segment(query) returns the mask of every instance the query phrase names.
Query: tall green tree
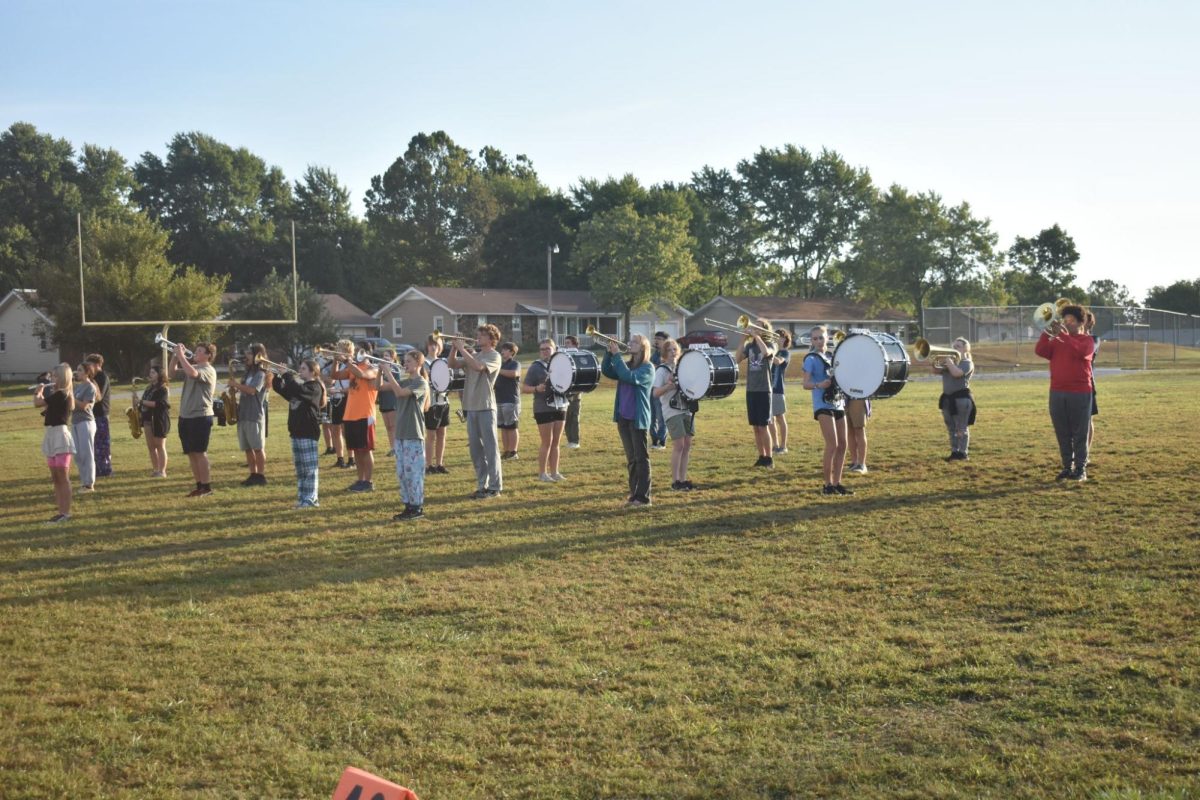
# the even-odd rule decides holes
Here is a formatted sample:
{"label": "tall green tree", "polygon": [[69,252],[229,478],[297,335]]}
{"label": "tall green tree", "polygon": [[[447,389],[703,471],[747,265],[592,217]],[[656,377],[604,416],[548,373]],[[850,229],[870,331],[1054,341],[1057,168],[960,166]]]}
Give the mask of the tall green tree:
{"label": "tall green tree", "polygon": [[1118,307],[1129,308],[1138,305],[1127,287],[1110,279],[1101,279],[1088,283],[1086,301],[1090,306],[1099,307]]}
{"label": "tall green tree", "polygon": [[364,223],[353,215],[349,190],[341,184],[333,170],[322,167],[310,166],[294,186],[293,214],[296,225],[296,254],[298,275],[318,292],[340,294],[357,302],[364,302],[377,298],[368,276],[364,274],[366,259],[366,233]]}
{"label": "tall green tree", "polygon": [[753,209],[742,182],[727,169],[717,170],[706,166],[692,175],[691,187],[697,200],[692,232],[697,242],[696,258],[707,294],[765,294],[768,290],[766,271],[762,269],[755,251],[761,232],[754,217]]}
{"label": "tall green tree", "polygon": [[1200,315],[1200,277],[1193,281],[1179,280],[1167,286],[1155,286],[1150,289],[1144,304],[1148,307],[1195,315]]}
{"label": "tall green tree", "polygon": [[789,286],[783,288],[803,297],[812,297],[821,284],[824,270],[849,252],[856,238],[858,229],[869,210],[874,191],[868,170],[852,167],[834,151],[825,149],[816,157],[804,148],[788,145],[780,150],[761,149],[753,158],[739,163],[738,170],[762,233],[762,243],[766,256],[788,265]]}
{"label": "tall green tree", "polygon": [[1044,229],[1033,238],[1017,237],[1007,253],[1010,267],[1024,274],[1010,278],[1011,284],[1021,304],[1038,304],[1069,294],[1079,297],[1081,293],[1074,285],[1076,265],[1080,257],[1073,239],[1056,223],[1052,227]]}
{"label": "tall green tree", "polygon": [[998,236],[991,228],[990,219],[975,217],[967,202],[946,209],[938,199],[939,212],[942,219],[936,244],[933,285],[926,300],[927,305],[957,305],[985,299],[989,289],[991,277],[999,267],[1001,258],[996,251]]}
{"label": "tall green tree", "polygon": [[590,289],[600,305],[622,310],[628,331],[632,312],[649,309],[659,299],[678,301],[680,294],[701,277],[692,256],[693,245],[684,220],[663,214],[642,216],[629,204],[600,213],[580,226],[573,257],[589,275]]}
{"label": "tall green tree", "polygon": [[526,204],[506,212],[493,221],[485,238],[483,249],[484,268],[481,285],[485,287],[539,289],[546,287],[546,246],[558,244],[560,250],[553,261],[553,286],[559,289],[588,289],[586,275],[579,274],[571,257],[576,231],[573,224],[575,212],[569,201],[560,193],[535,198]]}
{"label": "tall green tree", "polygon": [[[293,366],[309,352],[313,346],[336,339],[338,335],[337,321],[330,315],[320,294],[307,282],[301,281],[297,287],[295,299],[298,306],[298,322],[294,325],[236,325],[231,332],[241,347],[250,342],[261,342],[272,352],[285,352]],[[290,318],[294,309],[292,280],[278,275],[269,275],[262,284],[231,303],[227,316],[238,319],[279,319]]]}

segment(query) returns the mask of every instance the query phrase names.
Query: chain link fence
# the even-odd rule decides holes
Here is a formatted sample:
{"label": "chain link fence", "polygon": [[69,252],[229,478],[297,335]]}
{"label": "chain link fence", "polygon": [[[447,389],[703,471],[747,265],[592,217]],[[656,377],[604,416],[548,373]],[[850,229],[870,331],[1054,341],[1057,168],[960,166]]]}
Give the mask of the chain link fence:
{"label": "chain link fence", "polygon": [[[1092,334],[1099,336],[1102,345],[1096,359],[1096,365],[1141,368],[1176,366],[1200,366],[1200,317],[1158,309],[1135,307],[1088,307],[1098,319]],[[1036,306],[983,306],[927,307],[922,309],[922,320],[926,338],[934,344],[948,345],[957,337],[967,338],[982,363],[1013,368],[1045,366],[1045,362],[1034,354],[1034,345],[1042,331],[1034,322]]]}

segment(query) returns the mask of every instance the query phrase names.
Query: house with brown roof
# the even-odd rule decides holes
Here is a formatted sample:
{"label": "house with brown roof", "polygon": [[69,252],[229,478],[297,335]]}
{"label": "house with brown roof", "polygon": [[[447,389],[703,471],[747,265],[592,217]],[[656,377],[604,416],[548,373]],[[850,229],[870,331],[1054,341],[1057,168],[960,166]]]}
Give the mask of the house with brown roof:
{"label": "house with brown roof", "polygon": [[[380,336],[380,323],[377,319],[338,294],[318,294],[327,311],[337,324],[339,336],[356,341],[363,338]],[[244,293],[222,293],[222,307],[227,308],[234,302],[244,296]]]}
{"label": "house with brown roof", "polygon": [[687,330],[702,330],[712,327],[704,322],[705,317],[732,324],[742,315],[769,320],[774,328],[788,330],[795,341],[816,325],[826,325],[845,331],[855,327],[893,334],[905,342],[917,328],[916,321],[909,315],[893,309],[873,311],[865,304],[839,299],[810,299],[764,296],[718,296],[693,312],[687,319]]}

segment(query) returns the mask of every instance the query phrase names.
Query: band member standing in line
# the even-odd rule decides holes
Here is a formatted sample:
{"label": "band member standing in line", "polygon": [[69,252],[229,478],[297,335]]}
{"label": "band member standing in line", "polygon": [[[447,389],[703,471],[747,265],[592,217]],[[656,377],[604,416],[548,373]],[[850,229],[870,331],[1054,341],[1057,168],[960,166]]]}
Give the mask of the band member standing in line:
{"label": "band member standing in line", "polygon": [[165,439],[170,430],[169,401],[169,390],[166,380],[166,373],[156,364],[151,364],[148,374],[148,384],[143,393],[139,404],[144,435],[152,467],[152,477],[165,478],[168,460]]}
{"label": "band member standing in line", "polygon": [[388,368],[382,371],[383,383],[380,391],[390,393],[398,399],[395,444],[396,470],[404,511],[394,516],[394,522],[423,518],[424,497],[424,439],[425,435],[424,416],[429,407],[429,386],[424,376],[424,356],[419,350],[411,350],[405,354],[403,365],[406,375],[404,380],[398,381],[394,372]]}
{"label": "band member standing in line", "polygon": [[[375,437],[374,413],[379,372],[369,360],[350,361],[348,356],[343,368],[335,371],[331,377],[349,382],[342,424],[346,445],[352,454],[352,463],[356,463],[357,479],[347,490],[354,492],[373,492],[373,477]],[[347,340],[340,340],[337,348],[343,351],[354,346]]]}
{"label": "band member standing in line", "polygon": [[[447,392],[435,392],[431,386],[429,407],[425,414],[425,454],[426,474],[444,474],[448,472],[444,464],[446,433],[450,418],[449,397]],[[441,356],[443,349],[443,338],[435,333],[430,335],[426,341],[426,362],[430,363]]]}
{"label": "band member standing in line", "polygon": [[1055,321],[1040,337],[1035,347],[1035,354],[1050,361],[1050,383],[1049,412],[1059,446],[1062,469],[1056,479],[1061,480],[1069,479],[1080,482],[1087,481],[1086,466],[1088,459],[1087,431],[1091,416],[1092,390],[1092,364],[1095,348],[1092,339],[1081,331],[1085,313],[1080,305],[1071,304],[1062,307],[1061,322]]}
{"label": "band member standing in line", "polygon": [[[746,386],[746,404],[748,421],[753,430],[758,457],[754,467],[773,468],[772,441],[768,427],[771,417],[771,392],[769,367],[775,354],[775,348],[762,339],[758,330],[754,328],[747,328],[744,332],[747,338],[743,346],[738,350],[736,359],[739,364],[743,361],[747,363]],[[760,318],[755,324],[766,330],[770,330],[769,322]]]}
{"label": "band member standing in line", "polygon": [[518,387],[521,371],[521,364],[515,357],[519,350],[518,346],[512,341],[501,343],[499,350],[502,358],[502,362],[495,385],[495,393],[498,412],[498,426],[502,442],[501,460],[518,459],[519,435],[519,420],[521,405]]}
{"label": "band member standing in line", "polygon": [[297,500],[293,508],[298,509],[319,507],[319,462],[318,449],[321,433],[321,410],[327,403],[327,391],[320,373],[320,367],[315,359],[305,359],[300,365],[297,372],[274,376],[272,383],[274,390],[289,402],[288,427],[297,482]]}
{"label": "band member standing in line", "polygon": [[672,442],[671,464],[672,470],[672,491],[690,491],[694,488],[687,475],[691,444],[694,436],[694,416],[686,405],[687,401],[678,391],[675,372],[680,355],[680,347],[677,341],[669,338],[662,346],[662,363],[656,368],[652,388],[652,402],[660,405],[667,432]]}
{"label": "band member standing in line", "polygon": [[326,365],[323,370],[327,386],[328,402],[326,409],[329,419],[327,430],[333,442],[333,452],[336,456],[335,468],[347,468],[356,466],[353,455],[349,453],[345,443],[343,424],[347,397],[346,393],[350,384],[349,380],[334,378],[334,373],[340,369],[344,361],[348,361],[353,356],[352,345],[348,340],[342,340],[325,348],[341,353],[342,357],[336,357]]}
{"label": "band member standing in line", "polygon": [[379,368],[378,391],[376,402],[377,408],[384,422],[389,444],[389,454],[395,456],[395,427],[397,403],[396,395],[389,391],[383,391],[384,383],[384,376],[387,372],[401,369],[395,350],[391,349],[383,349],[379,355],[397,366],[395,368]]}
{"label": "band member standing in line", "polygon": [[266,373],[259,362],[266,357],[266,347],[260,343],[252,343],[247,349],[245,360],[245,373],[240,381],[230,373],[228,385],[238,391],[238,418],[236,430],[239,448],[245,453],[249,476],[240,484],[245,487],[267,485],[265,474],[265,410],[268,387]]}
{"label": "band member standing in line", "polygon": [[1091,417],[1089,418],[1088,435],[1088,462],[1084,467],[1092,465],[1091,453],[1095,451],[1093,447],[1094,435],[1094,417],[1099,414],[1096,393],[1094,376],[1095,372],[1094,368],[1101,343],[1099,336],[1092,333],[1096,323],[1096,317],[1092,311],[1088,309],[1085,313],[1084,332],[1093,340],[1093,356]]}
{"label": "band member standing in line", "polygon": [[52,479],[58,513],[47,522],[52,523],[67,522],[70,518],[72,490],[69,475],[71,460],[75,447],[70,430],[69,421],[74,408],[73,382],[70,366],[63,362],[52,371],[54,383],[40,383],[35,390],[33,406],[44,409],[44,432],[42,448]]}
{"label": "band member standing in line", "polygon": [[[665,420],[662,415],[660,404],[651,402],[651,418],[650,437],[651,449],[658,450],[665,449],[667,436],[665,424]],[[657,331],[654,335],[652,345],[651,364],[653,369],[657,369],[662,360],[661,346],[671,337],[664,331]]]}
{"label": "band member standing in line", "polygon": [[213,491],[211,487],[210,464],[207,453],[213,422],[213,398],[217,375],[210,362],[215,351],[214,344],[199,341],[195,346],[194,363],[188,361],[182,343],[177,344],[168,367],[168,380],[177,369],[185,375],[181,392],[178,425],[180,440],[197,486],[186,496],[193,497],[212,495]]}
{"label": "band member standing in line", "polygon": [[557,351],[553,339],[545,338],[539,344],[539,360],[532,362],[527,372],[521,392],[534,395],[533,411],[539,434],[540,442],[538,460],[539,480],[543,482],[557,482],[565,479],[559,470],[560,444],[566,416],[566,399],[554,393],[549,383],[549,361]]}
{"label": "band member standing in line", "polygon": [[630,358],[628,364],[618,356],[618,342],[610,341],[601,366],[603,375],[619,382],[615,395],[613,419],[617,425],[627,462],[629,493],[625,508],[639,508],[651,505],[651,471],[647,448],[647,432],[651,423],[651,388],[655,368],[651,362],[651,345],[649,340],[641,334],[633,334],[629,342]]}
{"label": "band member standing in line", "polygon": [[776,331],[778,338],[778,348],[771,361],[771,419],[767,429],[773,441],[772,454],[786,454],[788,450],[788,423],[786,417],[787,410],[784,383],[786,371],[790,363],[790,349],[792,342],[791,333],[781,328]]}
{"label": "band member standing in line", "polygon": [[84,361],[75,370],[73,388],[74,403],[71,419],[71,427],[72,437],[76,445],[76,463],[83,492],[93,492],[96,478],[96,464],[94,454],[94,439],[96,428],[94,413],[94,407],[100,395],[97,385],[91,380],[96,371],[95,365]]}
{"label": "band member standing in line", "polygon": [[111,454],[111,437],[109,416],[110,404],[110,380],[104,369],[104,358],[101,354],[96,353],[86,356],[85,361],[95,366],[91,376],[99,392],[99,396],[93,410],[96,422],[96,431],[94,442],[96,477],[110,477],[113,473]]}
{"label": "band member standing in line", "polygon": [[854,493],[841,485],[847,442],[844,402],[840,393],[834,390],[829,357],[826,353],[827,330],[826,326],[816,326],[810,330],[811,349],[803,361],[803,388],[811,391],[814,419],[819,423],[824,441],[822,463],[824,482],[822,493],[826,495],[848,495]]}
{"label": "band member standing in line", "polygon": [[847,457],[850,461],[850,465],[845,471],[858,474],[868,474],[866,462],[868,439],[866,428],[872,412],[870,400],[865,398],[851,398],[846,400],[845,407],[847,426]]}
{"label": "band member standing in line", "polygon": [[[568,402],[564,429],[567,440],[567,448],[572,449],[580,448],[579,422],[581,392],[570,392],[566,396]],[[564,339],[564,348],[571,349],[579,349],[579,342],[575,335],[566,335]]]}
{"label": "band member standing in line", "polygon": [[495,498],[502,490],[502,471],[496,431],[497,413],[494,387],[502,362],[501,356],[496,347],[500,339],[500,333],[496,325],[489,324],[478,327],[476,336],[477,352],[470,353],[463,339],[451,339],[452,351],[447,362],[452,369],[463,368],[466,372],[462,401],[466,419],[469,450],[476,475],[477,487],[471,498],[476,499]]}
{"label": "band member standing in line", "polygon": [[974,372],[969,341],[961,337],[954,339],[952,346],[961,356],[957,365],[948,359],[932,359],[931,371],[942,376],[942,393],[939,404],[950,439],[951,452],[946,461],[969,460],[969,426],[975,422],[975,406],[970,387],[970,380]]}

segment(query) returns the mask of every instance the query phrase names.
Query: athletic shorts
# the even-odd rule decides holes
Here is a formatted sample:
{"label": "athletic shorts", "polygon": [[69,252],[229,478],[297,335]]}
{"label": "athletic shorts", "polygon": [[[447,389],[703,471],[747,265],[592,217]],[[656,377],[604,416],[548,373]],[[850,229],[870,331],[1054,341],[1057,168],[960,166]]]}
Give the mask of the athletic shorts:
{"label": "athletic shorts", "polygon": [[866,400],[848,400],[845,409],[846,417],[849,426],[858,429],[865,428],[868,421]]}
{"label": "athletic shorts", "polygon": [[237,424],[237,436],[239,448],[243,451],[264,449],[266,422],[264,417],[257,420],[245,421],[240,420]]}
{"label": "athletic shorts", "polygon": [[182,418],[178,420],[178,431],[184,454],[197,453],[205,453],[208,449],[213,422],[213,417]]}
{"label": "athletic shorts", "polygon": [[448,403],[443,405],[432,405],[424,414],[426,430],[434,430],[448,427],[450,419],[450,411]]}
{"label": "athletic shorts", "polygon": [[46,459],[48,467],[53,468],[64,468],[69,470],[72,460],[72,453],[63,453]]}
{"label": "athletic shorts", "polygon": [[814,420],[818,420],[823,415],[830,416],[836,420],[840,420],[844,418],[845,414],[844,410],[838,409],[818,409],[813,413]]}
{"label": "athletic shorts", "polygon": [[344,436],[347,447],[351,450],[375,450],[374,426],[367,419],[343,421]]}
{"label": "athletic shorts", "polygon": [[346,397],[337,398],[329,397],[329,403],[331,423],[335,425],[342,424],[346,405]]}
{"label": "athletic shorts", "polygon": [[771,417],[771,392],[746,392],[747,419],[750,425],[757,427],[764,427],[768,425]]}
{"label": "athletic shorts", "polygon": [[508,403],[498,404],[497,413],[497,429],[507,430],[518,429],[519,418],[521,409],[520,404]]}
{"label": "athletic shorts", "polygon": [[694,415],[690,413],[683,413],[670,417],[666,419],[666,427],[668,435],[672,441],[687,437],[694,436]]}
{"label": "athletic shorts", "polygon": [[537,425],[543,425],[561,421],[565,421],[566,415],[566,410],[553,410],[546,412],[534,412],[534,418]]}
{"label": "athletic shorts", "polygon": [[771,393],[771,416],[774,417],[786,414],[787,409],[786,396],[782,393]]}

